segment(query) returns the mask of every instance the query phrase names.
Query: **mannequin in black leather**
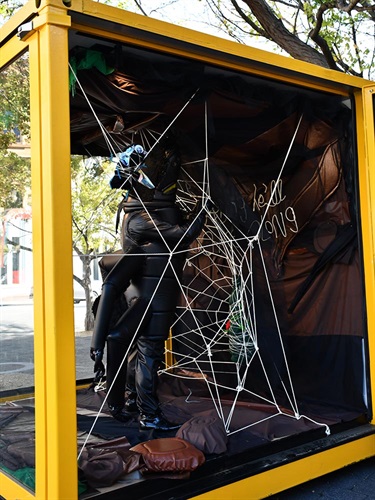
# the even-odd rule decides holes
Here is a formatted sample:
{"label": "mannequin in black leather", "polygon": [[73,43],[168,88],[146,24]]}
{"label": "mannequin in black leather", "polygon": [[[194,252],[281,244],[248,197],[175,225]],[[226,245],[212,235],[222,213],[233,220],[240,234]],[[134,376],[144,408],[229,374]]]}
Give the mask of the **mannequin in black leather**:
{"label": "mannequin in black leather", "polygon": [[[188,247],[201,231],[205,220],[205,211],[200,208],[191,213],[189,219],[184,219],[175,203],[176,183],[179,170],[179,158],[173,149],[160,147],[158,152],[146,159],[148,176],[155,188],[151,189],[126,180],[125,185],[129,190],[121,208],[125,211],[122,226],[122,240],[123,254],[105,279],[97,312],[90,354],[95,363],[94,371],[104,373],[103,356],[105,342],[107,342],[107,402],[113,417],[124,422],[131,418],[130,408],[134,410],[134,396],[140,415],[140,429],[174,430],[180,426],[166,420],[160,410],[157,394],[158,370],[163,360],[164,347],[173,319],[180,290],[179,285]],[[135,296],[127,310],[113,327],[109,327],[114,301],[131,285],[136,288]],[[135,371],[127,373],[127,363],[123,361],[132,344],[136,346]],[[124,393],[127,380],[131,395],[125,402]]]}
{"label": "mannequin in black leather", "polygon": [[[120,282],[121,274],[114,272],[115,279],[111,278],[106,281],[108,276],[114,267],[123,256],[123,251],[120,250],[111,254],[104,256],[99,262],[99,266],[103,283],[102,296],[97,297],[93,305],[92,310],[95,320],[95,336],[98,335],[97,331],[110,331],[130,307],[134,304],[138,297],[138,291],[132,284],[122,293],[117,291],[123,289],[123,284]],[[129,413],[129,417],[138,413],[138,409],[136,405],[135,374],[136,352],[136,343],[133,343],[126,360],[127,367],[126,376],[125,399],[125,409]],[[101,352],[99,358],[94,368],[95,374],[94,383],[99,382],[106,372],[102,360]],[[101,311],[98,313],[100,302],[102,303]],[[119,277],[116,281],[116,275]]]}

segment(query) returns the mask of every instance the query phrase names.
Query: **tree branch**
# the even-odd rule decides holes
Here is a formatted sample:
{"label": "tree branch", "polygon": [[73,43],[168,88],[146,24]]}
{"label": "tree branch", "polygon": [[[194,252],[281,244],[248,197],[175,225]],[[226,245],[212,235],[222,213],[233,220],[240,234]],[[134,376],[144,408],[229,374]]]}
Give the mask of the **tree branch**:
{"label": "tree branch", "polygon": [[340,54],[340,52],[337,46],[335,45],[334,49],[335,47],[334,55],[336,62],[337,60],[337,65],[341,67],[345,73],[351,74],[355,76],[360,76],[360,74],[347,64],[346,64],[339,54]]}
{"label": "tree branch", "polygon": [[281,20],[277,18],[265,0],[243,0],[248,6],[267,34],[269,39],[275,42],[284,50],[296,59],[307,61],[320,66],[328,68],[330,67],[325,56],[299,39],[298,37],[287,30]]}
{"label": "tree branch", "polygon": [[361,3],[363,7],[357,7],[356,10],[362,12],[367,12],[372,21],[374,21],[375,23],[375,5],[369,5],[369,1],[367,0],[366,0],[359,2]]}
{"label": "tree branch", "polygon": [[148,17],[148,14],[147,14],[138,0],[134,0],[134,1],[136,5],[140,10],[144,16]]}
{"label": "tree branch", "polygon": [[317,11],[315,27],[310,31],[309,36],[320,48],[330,68],[338,70],[339,69],[335,61],[331,50],[327,42],[324,38],[320,36],[320,32],[323,22],[323,16],[326,11],[335,7],[335,2],[328,2],[321,5]]}
{"label": "tree branch", "polygon": [[359,2],[361,0],[353,0],[349,2],[346,2],[346,0],[337,0],[336,5],[338,9],[345,12],[350,13]]}
{"label": "tree branch", "polygon": [[357,34],[355,29],[354,22],[351,16],[350,15],[351,27],[352,35],[354,46],[354,48],[356,55],[359,67],[360,67],[360,71],[359,76],[363,77],[363,68],[361,56],[358,46],[357,39]]}
{"label": "tree branch", "polygon": [[24,246],[24,245],[18,243],[11,239],[7,238],[5,238],[5,243],[13,246],[23,250],[32,252],[32,248]]}
{"label": "tree branch", "polygon": [[244,12],[239,6],[236,0],[231,0],[231,2],[236,11],[244,21],[260,35],[268,39],[270,39],[267,33],[253,22],[251,18],[244,13]]}

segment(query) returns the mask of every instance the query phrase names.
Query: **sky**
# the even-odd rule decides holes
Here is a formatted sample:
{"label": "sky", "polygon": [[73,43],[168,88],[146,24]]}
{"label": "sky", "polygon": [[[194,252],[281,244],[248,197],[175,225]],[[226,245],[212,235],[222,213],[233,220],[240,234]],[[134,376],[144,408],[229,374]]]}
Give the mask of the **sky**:
{"label": "sky", "polygon": [[[211,12],[207,9],[204,1],[196,0],[166,0],[162,1],[150,0],[138,0],[148,15],[157,19],[186,27],[198,31],[202,31],[207,33],[225,38],[230,38],[227,34],[212,26],[214,17]],[[116,7],[124,8],[132,12],[141,13],[134,0],[100,0],[100,3],[106,3]],[[6,21],[0,12],[0,26]],[[28,0],[20,0],[24,5]]]}
{"label": "sky", "polygon": [[[129,11],[141,14],[140,10],[135,3],[139,2],[149,16],[163,21],[182,26],[187,28],[230,40],[234,40],[228,33],[215,26],[215,16],[207,6],[205,0],[105,0],[97,0],[101,3],[106,3],[115,7],[119,7]],[[267,50],[275,50],[274,45],[267,44],[266,40],[258,40],[253,37],[250,41],[249,45]],[[21,3],[25,4],[29,1],[35,0],[8,0],[9,4],[14,2],[18,4]],[[0,9],[0,27],[7,22],[7,18],[3,16]]]}
{"label": "sky", "polygon": [[[141,0],[140,2],[146,13],[151,17],[174,24],[219,37],[234,41],[234,38],[229,36],[227,32],[215,26],[216,22],[214,14],[208,7],[204,0],[166,0],[162,1],[148,0]],[[275,44],[268,42],[264,39],[258,39],[251,36],[248,45],[270,51],[275,51],[275,47],[278,53],[283,53],[280,48],[276,48]],[[140,13],[139,7],[137,8],[135,0],[128,0],[126,9],[133,12]],[[116,6],[125,3],[120,0],[109,0],[112,5]]]}
{"label": "sky", "polygon": [[[140,10],[136,4],[140,4],[147,14],[151,17],[174,24],[223,38],[235,40],[224,31],[215,26],[215,16],[207,6],[206,0],[99,0],[100,3],[106,3],[118,7],[124,8],[130,11],[140,14]],[[360,49],[367,48],[370,52],[369,58],[374,50],[375,42],[374,32],[375,28],[374,23],[370,22],[363,27],[368,33],[358,35],[357,43]],[[276,45],[261,38],[252,37],[248,37],[245,43],[250,46],[287,55]],[[0,12],[0,26],[4,23]],[[222,2],[221,7],[223,9],[227,2]],[[369,72],[366,71],[364,76],[368,78]],[[10,3],[16,0],[9,0]],[[20,0],[25,2],[28,0]],[[350,50],[346,55],[350,54]]]}
{"label": "sky", "polygon": [[[214,17],[212,13],[208,10],[204,1],[194,0],[179,0],[159,2],[155,2],[155,0],[142,0],[141,4],[147,14],[158,19],[199,31],[204,31],[204,32],[225,38],[230,37],[226,34],[213,27]],[[134,0],[129,0],[127,9],[139,13],[139,10],[136,6]],[[120,0],[112,0],[113,5],[120,2]],[[156,4],[161,7],[155,8]]]}

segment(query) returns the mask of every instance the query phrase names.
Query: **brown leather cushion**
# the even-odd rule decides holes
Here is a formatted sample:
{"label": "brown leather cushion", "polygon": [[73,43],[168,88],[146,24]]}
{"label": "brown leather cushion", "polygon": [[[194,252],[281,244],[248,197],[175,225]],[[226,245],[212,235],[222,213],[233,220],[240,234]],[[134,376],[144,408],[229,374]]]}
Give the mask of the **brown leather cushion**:
{"label": "brown leather cushion", "polygon": [[147,441],[136,445],[130,450],[141,454],[148,470],[155,472],[174,472],[193,471],[205,462],[204,454],[187,441],[174,437],[172,438],[163,438]]}

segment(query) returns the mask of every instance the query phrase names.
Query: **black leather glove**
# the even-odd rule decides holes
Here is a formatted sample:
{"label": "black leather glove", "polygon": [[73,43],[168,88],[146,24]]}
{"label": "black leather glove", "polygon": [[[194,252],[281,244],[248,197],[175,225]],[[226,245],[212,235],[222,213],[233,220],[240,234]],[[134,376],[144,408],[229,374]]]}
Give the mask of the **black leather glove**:
{"label": "black leather glove", "polygon": [[103,361],[104,350],[102,349],[95,349],[91,347],[90,350],[90,357],[94,362],[94,372],[95,374],[94,381],[98,381],[104,376],[105,372],[105,368],[102,359]]}

